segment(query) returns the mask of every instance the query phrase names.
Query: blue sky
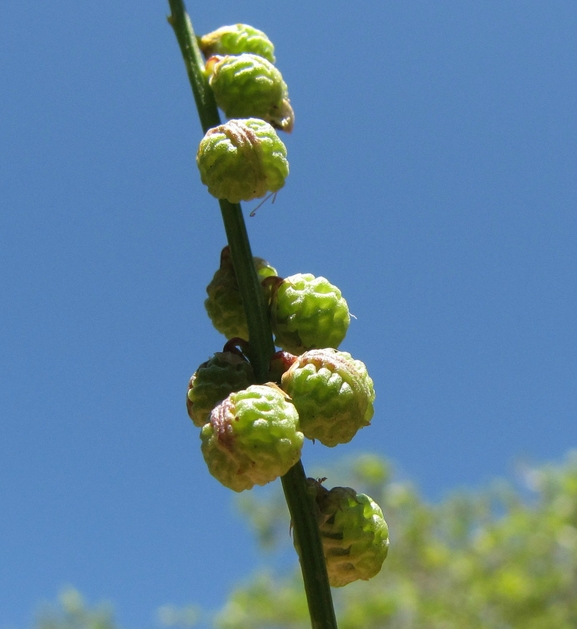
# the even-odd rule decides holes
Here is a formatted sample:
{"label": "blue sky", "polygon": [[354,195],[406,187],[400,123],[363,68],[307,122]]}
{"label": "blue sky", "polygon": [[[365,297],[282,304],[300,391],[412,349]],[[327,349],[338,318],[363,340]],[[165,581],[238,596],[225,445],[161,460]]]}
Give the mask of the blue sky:
{"label": "blue sky", "polygon": [[[460,486],[477,487],[513,470],[515,461],[558,460],[577,443],[576,256],[577,208],[577,5],[572,1],[404,2],[223,2],[187,4],[199,34],[228,23],[247,22],[267,32],[276,45],[277,63],[287,81],[296,116],[295,132],[286,139],[292,172],[274,205],[265,205],[247,222],[254,254],[265,257],[285,276],[302,271],[324,276],[340,287],[355,317],[342,348],[367,363],[377,391],[375,420],[351,444],[330,450],[319,444],[304,449],[305,468],[365,449],[387,456],[433,500]],[[186,416],[184,398],[189,375],[224,343],[204,314],[205,287],[217,267],[224,236],[217,204],[200,183],[194,161],[201,130],[179,52],[162,2],[60,2],[5,5],[0,26],[0,254],[0,419],[0,629],[28,626],[38,601],[54,598],[62,585],[74,584],[92,601],[111,599],[126,629],[155,626],[155,610],[164,603],[220,605],[234,584],[261,563],[253,542],[234,509],[231,493],[208,476],[199,451],[198,431]]]}

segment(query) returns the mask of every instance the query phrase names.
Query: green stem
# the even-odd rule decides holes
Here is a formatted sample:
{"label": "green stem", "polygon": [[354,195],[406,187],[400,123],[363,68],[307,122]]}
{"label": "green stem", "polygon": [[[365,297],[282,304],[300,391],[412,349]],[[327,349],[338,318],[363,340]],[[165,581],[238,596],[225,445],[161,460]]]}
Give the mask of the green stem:
{"label": "green stem", "polygon": [[183,2],[179,0],[168,0],[171,11],[168,21],[175,33],[183,58],[185,66],[194,96],[204,134],[209,128],[220,125],[220,119],[213,93],[207,81],[203,71],[204,65],[202,54],[199,48],[190,19],[187,13]]}
{"label": "green stem", "polygon": [[[300,558],[312,629],[337,629],[331,594],[313,499],[307,491],[305,473],[300,460],[282,479],[283,488],[291,516],[294,534],[300,548]],[[265,382],[268,378],[268,370],[274,347],[268,314],[253,261],[252,253],[240,204],[233,204],[220,199],[221,212],[248,323],[250,346],[250,359],[259,382]],[[183,58],[196,103],[203,131],[220,124],[220,119],[214,98],[203,71],[204,65],[191,22],[187,14],[182,0],[168,0],[172,12],[168,19],[174,30]]]}
{"label": "green stem", "polygon": [[312,628],[317,629],[337,629],[337,624],[322,546],[319,527],[316,517],[314,498],[308,493],[306,483],[306,474],[300,461],[282,477],[282,484],[290,514],[295,538],[300,550],[299,555]]}
{"label": "green stem", "polygon": [[[225,200],[219,200],[224,225],[235,271],[246,314],[250,340],[250,359],[259,382],[267,382],[271,356],[275,352],[266,306],[256,271],[252,262],[252,253],[240,204],[233,204]],[[175,32],[181,51],[195,100],[204,133],[210,128],[221,124],[214,96],[203,72],[204,65],[202,57],[190,19],[181,0],[169,0],[172,15],[168,19]]]}
{"label": "green stem", "polygon": [[275,351],[267,308],[254,264],[247,232],[240,204],[233,204],[221,199],[219,203],[236,276],[246,315],[249,333],[249,358],[255,372],[258,382],[264,383],[269,380],[268,373],[271,358]]}

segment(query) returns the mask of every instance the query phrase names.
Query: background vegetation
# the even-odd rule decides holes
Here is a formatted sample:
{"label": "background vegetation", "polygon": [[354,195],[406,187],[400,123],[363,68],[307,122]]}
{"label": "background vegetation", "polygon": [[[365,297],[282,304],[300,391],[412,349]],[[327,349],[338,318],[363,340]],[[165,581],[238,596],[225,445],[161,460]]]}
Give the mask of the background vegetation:
{"label": "background vegetation", "polygon": [[[459,491],[438,504],[427,503],[412,484],[396,480],[389,463],[375,455],[362,455],[348,460],[331,471],[318,471],[328,477],[329,487],[348,479],[353,487],[374,497],[382,506],[391,531],[391,550],[380,574],[370,581],[353,584],[334,591],[340,629],[561,629],[572,629],[577,626],[577,451],[573,451],[561,465],[520,466],[515,481],[500,480],[481,492]],[[207,622],[221,629],[306,629],[310,625],[298,569],[280,572],[264,570],[241,583],[215,617],[193,606],[182,609],[162,608],[157,621],[164,626],[193,626]],[[41,610],[35,629],[119,629],[110,607],[86,607],[77,591],[64,592],[57,606]],[[284,504],[281,494],[273,491],[264,499],[256,499],[253,494],[242,495],[239,505],[265,549],[279,551],[290,541]]]}

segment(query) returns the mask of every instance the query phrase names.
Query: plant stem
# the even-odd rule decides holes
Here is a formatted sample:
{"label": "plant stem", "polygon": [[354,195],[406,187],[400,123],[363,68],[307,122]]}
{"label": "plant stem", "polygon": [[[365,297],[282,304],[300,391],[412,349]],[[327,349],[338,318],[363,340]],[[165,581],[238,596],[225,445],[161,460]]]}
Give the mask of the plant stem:
{"label": "plant stem", "polygon": [[291,517],[293,532],[296,541],[300,549],[299,555],[312,628],[317,629],[337,629],[337,624],[322,546],[313,497],[308,493],[306,483],[306,474],[300,461],[281,478],[285,496]]}
{"label": "plant stem", "polygon": [[[294,534],[300,548],[300,558],[312,629],[337,629],[331,594],[313,498],[307,491],[306,476],[300,460],[282,479],[283,488],[291,516]],[[220,207],[233,263],[246,314],[249,332],[249,358],[259,382],[267,382],[270,360],[275,350],[266,306],[254,264],[247,232],[240,204],[233,204],[220,199]],[[204,65],[191,22],[182,0],[168,0],[172,12],[168,19],[174,30],[183,58],[196,103],[203,132],[221,123],[214,98],[203,71]]]}
{"label": "plant stem", "polygon": [[[222,198],[219,203],[235,272],[246,313],[250,340],[249,357],[258,381],[267,382],[270,359],[275,350],[266,307],[252,258],[252,253],[240,204],[233,204]],[[172,14],[169,18],[169,22],[173,28],[179,44],[195,100],[203,132],[221,123],[212,91],[203,73],[204,65],[190,19],[181,0],[169,0]]]}
{"label": "plant stem", "polygon": [[233,204],[221,199],[219,203],[236,276],[246,315],[249,333],[249,358],[254,370],[258,382],[263,383],[269,381],[268,372],[271,358],[275,351],[267,308],[254,264],[247,232],[240,204]]}
{"label": "plant stem", "polygon": [[220,119],[213,93],[204,75],[204,63],[189,16],[186,12],[184,4],[181,0],[168,0],[171,11],[168,21],[175,33],[182,55],[195,100],[202,128],[205,134],[209,128],[220,125]]}

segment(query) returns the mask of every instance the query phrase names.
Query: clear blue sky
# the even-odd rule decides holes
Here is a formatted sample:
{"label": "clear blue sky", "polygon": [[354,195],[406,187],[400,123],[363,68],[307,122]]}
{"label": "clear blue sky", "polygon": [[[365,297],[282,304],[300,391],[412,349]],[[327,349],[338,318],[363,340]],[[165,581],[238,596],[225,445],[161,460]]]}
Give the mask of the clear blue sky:
{"label": "clear blue sky", "polygon": [[[365,449],[387,456],[433,500],[457,486],[477,487],[511,470],[519,457],[534,461],[558,460],[577,443],[577,255],[577,5],[574,0],[361,2],[223,2],[187,4],[199,34],[228,23],[247,22],[266,31],[276,44],[277,63],[287,81],[296,114],[295,132],[287,140],[292,173],[274,205],[265,205],[248,223],[254,253],[271,261],[282,276],[304,271],[324,276],[341,288],[356,318],[342,347],[367,364],[378,392],[375,419],[350,445],[330,450],[319,444],[304,451],[305,468]],[[156,608],[165,603],[220,605],[235,582],[261,562],[248,532],[234,512],[232,494],[209,477],[199,451],[198,432],[187,417],[184,402],[189,374],[224,343],[204,314],[205,287],[216,268],[224,237],[217,204],[199,182],[194,158],[201,131],[165,2],[59,2],[5,3],[0,22],[0,238],[0,629],[28,626],[37,602],[55,597],[62,584],[74,584],[92,601],[111,599],[125,628],[154,627]]]}

